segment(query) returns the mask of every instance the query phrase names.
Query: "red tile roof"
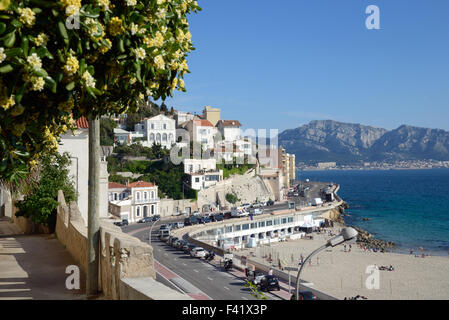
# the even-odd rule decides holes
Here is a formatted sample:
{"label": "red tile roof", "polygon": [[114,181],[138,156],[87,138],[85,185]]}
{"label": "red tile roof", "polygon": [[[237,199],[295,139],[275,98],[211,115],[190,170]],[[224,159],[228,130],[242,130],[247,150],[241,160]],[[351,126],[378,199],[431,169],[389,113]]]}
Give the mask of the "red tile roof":
{"label": "red tile roof", "polygon": [[208,126],[213,127],[213,126],[210,121],[206,120],[193,120],[194,124],[197,126]]}
{"label": "red tile roof", "polygon": [[80,117],[79,119],[75,120],[76,127],[80,129],[82,129],[89,128],[89,124],[86,118],[84,117]]}
{"label": "red tile roof", "polygon": [[217,123],[217,127],[220,122],[223,127],[234,126],[240,127],[242,126],[240,122],[237,120],[219,120]]}
{"label": "red tile roof", "polygon": [[125,185],[113,182],[109,182],[108,187],[109,189],[122,188],[127,188],[127,186]]}
{"label": "red tile roof", "polygon": [[153,187],[156,185],[154,184],[143,181],[138,181],[136,182],[131,183],[127,186],[130,188],[136,188],[149,187]]}

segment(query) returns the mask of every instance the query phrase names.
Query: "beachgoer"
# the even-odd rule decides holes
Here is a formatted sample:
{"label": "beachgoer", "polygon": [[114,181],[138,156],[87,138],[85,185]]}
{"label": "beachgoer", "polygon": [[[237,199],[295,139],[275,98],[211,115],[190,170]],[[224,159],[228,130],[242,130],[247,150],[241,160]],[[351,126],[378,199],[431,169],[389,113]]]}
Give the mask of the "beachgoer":
{"label": "beachgoer", "polygon": [[269,271],[268,270],[268,275],[273,275],[273,271],[271,267]]}

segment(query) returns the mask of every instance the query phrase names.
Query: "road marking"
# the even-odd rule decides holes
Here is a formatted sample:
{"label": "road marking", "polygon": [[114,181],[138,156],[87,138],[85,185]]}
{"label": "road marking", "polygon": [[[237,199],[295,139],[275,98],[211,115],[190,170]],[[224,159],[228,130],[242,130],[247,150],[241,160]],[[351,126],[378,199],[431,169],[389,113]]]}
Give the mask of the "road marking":
{"label": "road marking", "polygon": [[229,290],[230,290],[228,287],[224,286],[224,289]]}
{"label": "road marking", "polygon": [[249,299],[245,297],[241,297],[243,298],[242,299],[247,300]]}
{"label": "road marking", "polygon": [[213,281],[213,279],[209,277],[206,277],[211,281]]}
{"label": "road marking", "polygon": [[168,254],[166,253],[164,253],[164,256],[168,256]]}
{"label": "road marking", "polygon": [[184,263],[181,263],[185,266],[188,266]]}
{"label": "road marking", "polygon": [[199,271],[195,269],[192,270],[198,273]]}

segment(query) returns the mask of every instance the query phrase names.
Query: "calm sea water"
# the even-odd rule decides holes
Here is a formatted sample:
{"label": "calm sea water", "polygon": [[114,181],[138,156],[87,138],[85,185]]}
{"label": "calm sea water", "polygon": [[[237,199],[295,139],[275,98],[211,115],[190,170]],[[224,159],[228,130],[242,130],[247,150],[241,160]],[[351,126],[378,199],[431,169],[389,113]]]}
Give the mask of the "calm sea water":
{"label": "calm sea water", "polygon": [[[346,225],[354,225],[362,228],[375,235],[376,238],[395,242],[398,246],[397,251],[405,252],[412,248],[416,250],[422,246],[427,253],[445,255],[449,254],[449,169],[433,169],[431,170],[390,170],[330,171],[317,171],[297,172],[297,178],[303,180],[308,178],[312,181],[322,181],[339,183],[341,187],[338,193],[351,207],[345,212],[351,216],[344,217]],[[370,221],[363,221],[362,218],[370,218]]]}

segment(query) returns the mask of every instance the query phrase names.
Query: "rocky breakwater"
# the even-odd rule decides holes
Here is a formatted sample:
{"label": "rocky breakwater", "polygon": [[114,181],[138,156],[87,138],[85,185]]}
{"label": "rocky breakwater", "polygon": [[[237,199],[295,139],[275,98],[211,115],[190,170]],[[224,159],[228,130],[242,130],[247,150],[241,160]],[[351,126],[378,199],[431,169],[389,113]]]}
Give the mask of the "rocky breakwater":
{"label": "rocky breakwater", "polygon": [[376,239],[373,236],[373,235],[366,231],[358,227],[352,226],[351,227],[357,230],[358,234],[357,239],[357,243],[362,244],[360,245],[364,246],[369,249],[388,250],[394,247],[395,247],[395,243],[390,241],[390,242],[384,240]]}

